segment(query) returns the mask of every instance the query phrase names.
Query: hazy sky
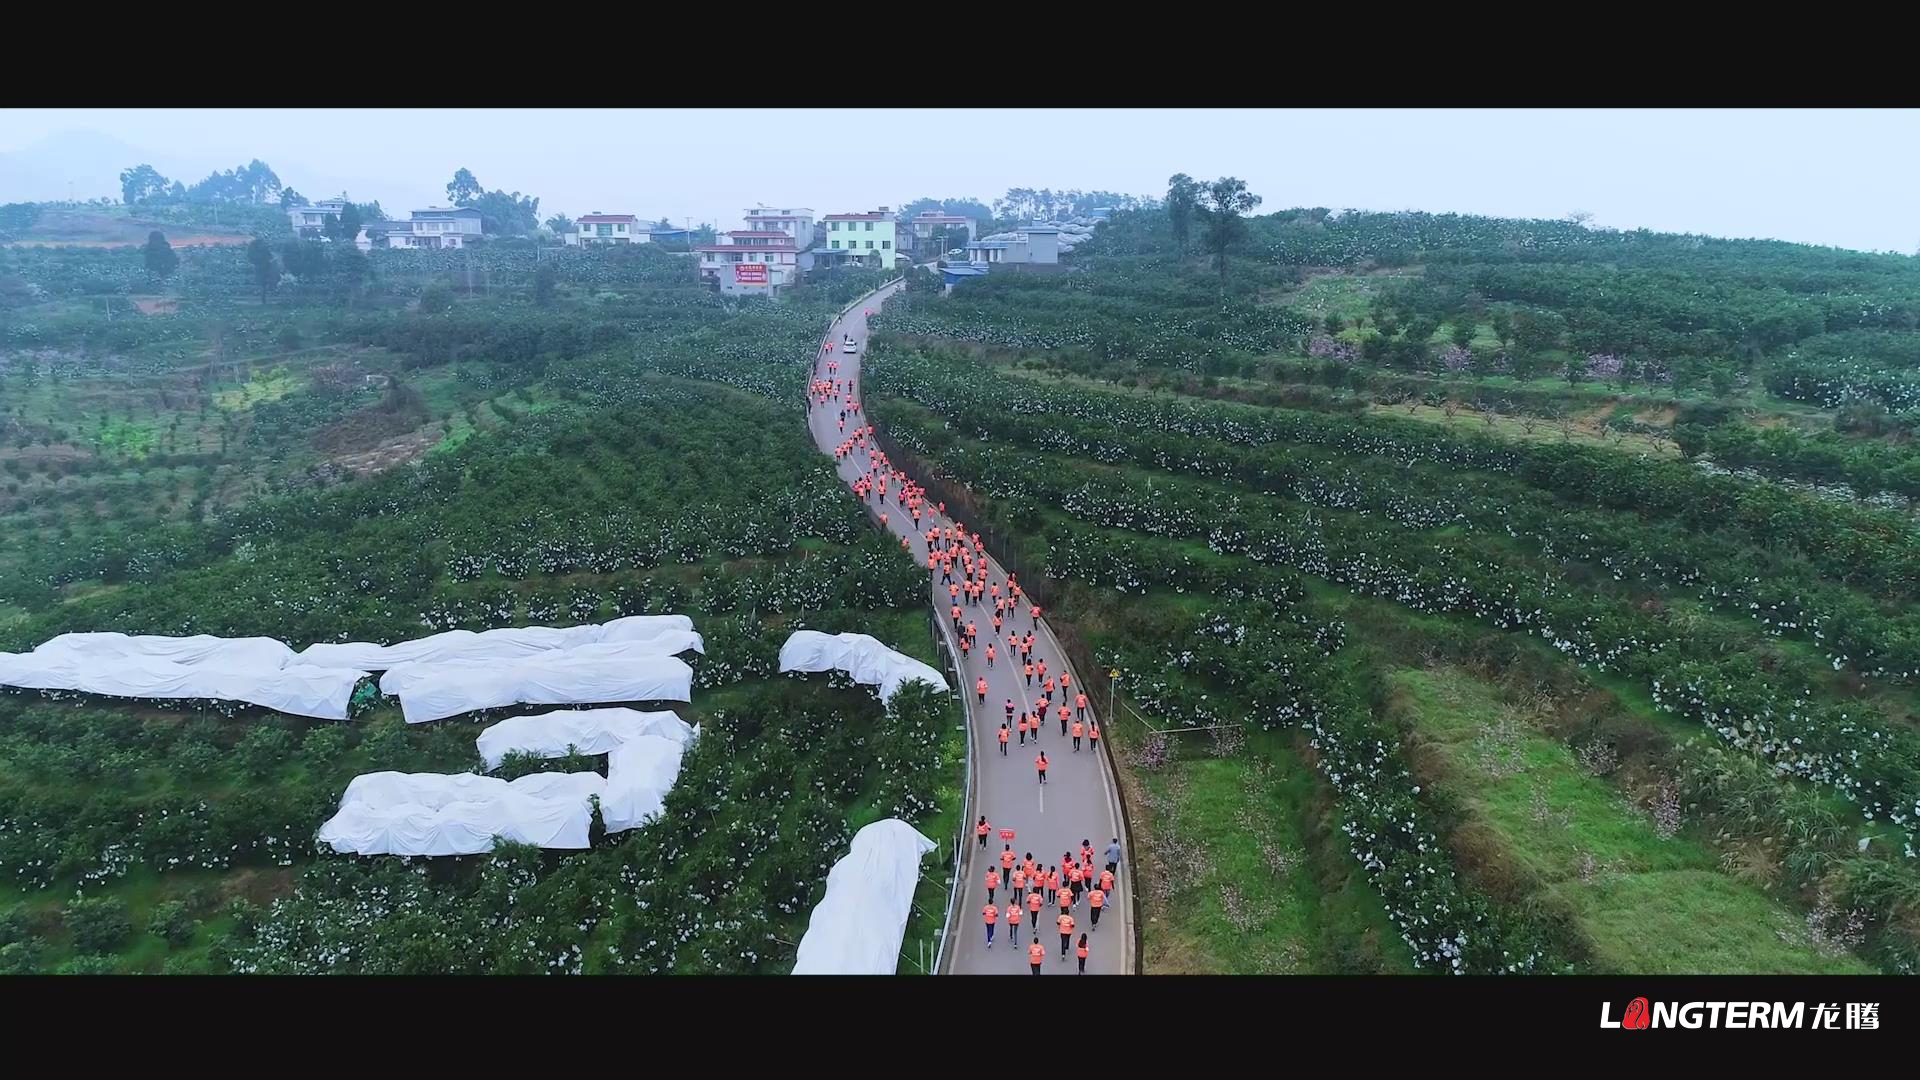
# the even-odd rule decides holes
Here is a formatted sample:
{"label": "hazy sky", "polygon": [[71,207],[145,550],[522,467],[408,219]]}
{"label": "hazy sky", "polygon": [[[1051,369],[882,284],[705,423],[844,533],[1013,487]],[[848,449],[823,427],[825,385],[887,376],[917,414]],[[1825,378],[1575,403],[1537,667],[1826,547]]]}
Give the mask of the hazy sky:
{"label": "hazy sky", "polygon": [[[0,161],[44,167],[83,131],[105,135],[197,175],[259,156],[302,193],[319,197],[347,184],[355,199],[378,198],[390,212],[444,200],[444,185],[456,167],[469,167],[485,185],[541,196],[542,215],[602,211],[735,223],[743,207],[763,203],[841,213],[933,195],[993,199],[1012,185],[1161,193],[1170,174],[1242,176],[1265,201],[1263,210],[1307,206],[1549,217],[1590,210],[1597,225],[1778,239],[1912,253],[1920,243],[1920,110],[416,110],[15,110],[0,111]],[[116,171],[73,150],[76,195],[117,194]],[[92,145],[97,158],[119,149]]]}

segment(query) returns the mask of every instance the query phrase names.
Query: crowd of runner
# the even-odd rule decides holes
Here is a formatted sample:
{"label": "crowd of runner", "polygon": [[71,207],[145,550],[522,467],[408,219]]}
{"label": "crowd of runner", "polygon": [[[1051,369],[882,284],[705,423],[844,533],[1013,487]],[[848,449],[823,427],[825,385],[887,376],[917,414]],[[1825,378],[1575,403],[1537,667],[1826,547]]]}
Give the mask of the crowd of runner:
{"label": "crowd of runner", "polygon": [[[996,736],[1001,757],[1008,757],[1010,744],[1034,745],[1037,782],[1045,785],[1050,761],[1039,743],[1050,721],[1057,721],[1061,739],[1071,739],[1072,752],[1098,754],[1102,732],[1083,689],[1075,689],[1070,671],[1053,669],[1034,651],[1042,608],[1022,591],[1015,572],[996,579],[981,536],[945,518],[946,503],[928,504],[925,492],[875,444],[873,425],[863,423],[855,380],[838,378],[839,361],[831,359],[834,341],[826,340],[810,388],[810,406],[834,418],[842,439],[833,451],[836,463],[851,460],[861,470],[848,482],[855,496],[875,511],[884,529],[896,513],[926,545],[926,568],[945,592],[963,673],[982,672],[972,686],[980,715],[987,715],[988,681],[984,670],[1008,663],[1039,696],[1021,707],[1009,696]],[[1096,866],[1094,850],[1086,840],[1051,866],[1038,863],[1030,852],[1020,858],[1007,843],[983,876],[987,900],[982,910],[987,948],[992,949],[997,926],[1004,920],[1011,943],[1018,954],[1023,912],[1031,934],[1025,955],[1033,974],[1040,974],[1047,949],[1040,939],[1041,913],[1057,906],[1053,921],[1060,936],[1060,963],[1073,952],[1083,975],[1090,950],[1088,932],[1073,936],[1081,924],[1074,913],[1084,905],[1087,931],[1097,931],[1101,914],[1113,897],[1121,849],[1116,837],[1105,852],[1105,867]],[[980,853],[985,857],[993,829],[983,815],[975,826]],[[913,551],[909,537],[901,536],[901,548]],[[1008,896],[1003,910],[997,898],[1003,888]],[[1029,621],[1024,631],[1016,624],[1023,614]]]}

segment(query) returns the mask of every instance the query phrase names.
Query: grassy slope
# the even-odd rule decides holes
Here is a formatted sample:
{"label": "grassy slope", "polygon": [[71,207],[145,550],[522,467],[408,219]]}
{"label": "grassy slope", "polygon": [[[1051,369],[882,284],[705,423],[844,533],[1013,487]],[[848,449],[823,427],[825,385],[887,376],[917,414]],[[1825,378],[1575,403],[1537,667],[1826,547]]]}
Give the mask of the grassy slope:
{"label": "grassy slope", "polygon": [[[1764,893],[1724,875],[1710,849],[1683,834],[1661,840],[1647,815],[1627,805],[1613,786],[1581,769],[1566,745],[1525,727],[1486,685],[1455,669],[1394,671],[1395,708],[1419,744],[1432,751],[1441,774],[1440,789],[1460,801],[1476,834],[1497,844],[1521,873],[1536,883],[1546,901],[1569,912],[1592,948],[1596,967],[1605,971],[1678,974],[1772,973],[1795,974],[1868,973],[1872,970],[1850,955],[1829,955],[1806,941],[1803,924]],[[1596,866],[1583,883],[1581,864],[1588,854]]]}
{"label": "grassy slope", "polygon": [[[1147,770],[1134,757],[1148,731],[1124,709],[1104,726],[1127,794],[1141,890],[1142,960],[1145,973],[1413,973],[1412,957],[1380,900],[1351,856],[1334,811],[1332,791],[1315,774],[1293,732],[1251,732],[1246,745],[1235,757],[1213,757],[1204,736],[1176,737],[1177,752],[1158,770]],[[1113,634],[1127,632],[1115,607],[1076,603],[1066,617],[1096,651]],[[1186,610],[1205,608],[1206,597],[1162,593],[1124,598],[1127,604]],[[1101,598],[1120,598],[1111,590],[1099,590]]]}

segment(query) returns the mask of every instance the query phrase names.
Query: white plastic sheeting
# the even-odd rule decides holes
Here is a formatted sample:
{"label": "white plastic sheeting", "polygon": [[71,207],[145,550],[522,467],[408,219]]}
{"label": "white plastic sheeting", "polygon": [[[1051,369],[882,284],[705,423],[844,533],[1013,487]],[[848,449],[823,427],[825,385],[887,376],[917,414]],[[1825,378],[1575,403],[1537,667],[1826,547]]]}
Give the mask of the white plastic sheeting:
{"label": "white plastic sheeting", "polygon": [[344,721],[354,688],[369,673],[351,669],[298,666],[282,668],[231,668],[213,654],[191,663],[180,663],[150,655],[126,655],[104,658],[62,648],[49,653],[0,655],[0,684],[43,690],[69,690],[119,697],[147,699],[217,699],[243,702],[295,715]]}
{"label": "white plastic sheeting", "polygon": [[880,820],[861,829],[852,840],[849,854],[836,862],[829,873],[825,897],[815,909],[797,951],[794,975],[890,975],[895,972],[914,893],[917,886],[921,859],[937,845],[901,819]]}
{"label": "white plastic sheeting", "polygon": [[485,728],[475,742],[488,771],[499,767],[507,754],[518,751],[546,758],[563,757],[571,747],[583,755],[607,754],[622,744],[644,735],[660,736],[684,745],[693,739],[695,730],[671,711],[643,712],[623,707],[579,710],[565,710],[515,717]]}
{"label": "white plastic sheeting", "polygon": [[570,657],[564,652],[548,652],[523,660],[484,666],[455,666],[446,668],[400,692],[404,720],[410,724],[433,721],[479,709],[525,704],[556,705],[655,700],[691,701],[692,669],[678,657]]}
{"label": "white plastic sheeting", "polygon": [[663,811],[665,797],[677,780],[687,743],[664,734],[642,734],[615,747],[609,752],[606,785],[600,804],[601,817],[608,833],[640,827]]}
{"label": "white plastic sheeting", "polygon": [[33,651],[38,654],[70,657],[77,661],[109,662],[129,658],[153,658],[185,665],[211,664],[237,670],[275,670],[294,664],[294,651],[281,641],[263,637],[229,639],[206,635],[179,637],[141,635],[137,636],[114,632],[64,633],[47,641]]}
{"label": "white plastic sheeting", "polygon": [[924,679],[943,692],[950,689],[940,672],[922,662],[894,651],[870,635],[851,633],[832,635],[810,630],[801,630],[792,634],[782,648],[779,657],[779,671],[815,672],[836,669],[846,671],[856,682],[876,686],[882,701],[889,700],[904,683],[913,679]]}
{"label": "white plastic sheeting", "polygon": [[322,826],[317,838],[342,854],[432,856],[481,854],[492,849],[496,836],[546,848],[588,848],[592,813],[590,797],[603,792],[606,781],[596,773],[533,774],[511,782],[472,774],[443,775],[384,772],[359,776],[350,784],[337,814]]}
{"label": "white plastic sheeting", "polygon": [[63,634],[24,654],[0,654],[0,685],[150,699],[206,698],[239,701],[297,715],[345,720],[355,685],[371,671],[388,671],[382,689],[401,695],[408,722],[417,723],[478,708],[515,704],[578,704],[609,701],[690,698],[691,673],[685,664],[626,663],[704,651],[704,642],[686,615],[654,615],[568,628],[531,627],[449,632],[388,646],[359,643],[314,645],[300,653],[271,638],[137,636],[111,632]]}
{"label": "white plastic sheeting", "polygon": [[303,663],[385,671],[404,663],[461,661],[493,661],[523,659],[544,652],[604,642],[639,641],[690,634],[685,647],[704,653],[704,646],[689,617],[684,615],[627,616],[607,623],[563,628],[535,627],[503,628],[479,632],[455,630],[390,645],[363,643],[326,643],[311,645],[298,655]]}
{"label": "white plastic sheeting", "polygon": [[540,651],[521,658],[455,659],[401,663],[387,670],[379,682],[382,693],[398,696],[423,683],[444,675],[471,674],[474,670],[494,668],[521,660],[542,662],[559,659],[608,661],[654,657],[674,656],[690,648],[703,652],[700,635],[692,631],[671,631],[662,635],[638,640],[589,643],[573,647]]}

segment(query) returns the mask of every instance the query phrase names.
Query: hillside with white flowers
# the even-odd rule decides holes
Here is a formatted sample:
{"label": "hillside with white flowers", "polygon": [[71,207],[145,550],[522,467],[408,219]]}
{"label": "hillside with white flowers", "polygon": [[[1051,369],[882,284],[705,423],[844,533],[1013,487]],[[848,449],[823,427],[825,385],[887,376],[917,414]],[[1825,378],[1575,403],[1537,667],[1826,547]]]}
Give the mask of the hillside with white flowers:
{"label": "hillside with white flowers", "polygon": [[1116,214],[1055,275],[993,274],[941,293],[917,288],[884,310],[866,364],[871,414],[890,448],[1028,581],[1100,697],[1112,693],[1143,891],[1146,972],[1896,972],[1920,968],[1920,606],[1920,458],[1908,385],[1920,370],[1920,260],[1776,243],[1590,229],[1579,223],[1300,210],[1255,217],[1230,181],[1186,188],[1179,176],[1163,207]]}
{"label": "hillside with white flowers", "polygon": [[[698,727],[657,821],[609,835],[596,815],[586,850],[547,850],[501,842],[488,854],[413,859],[340,854],[314,837],[362,773],[486,773],[475,736],[500,718],[552,706],[492,708],[416,724],[368,678],[344,722],[289,715],[231,700],[133,698],[17,687],[0,690],[0,972],[785,973],[830,868],[862,825],[897,816],[950,847],[958,826],[963,746],[950,697],[913,684],[885,703],[841,674],[779,675],[779,648],[794,629],[858,630],[933,664],[921,569],[881,536],[810,444],[799,416],[806,363],[830,314],[870,280],[853,274],[776,305],[725,300],[697,286],[680,260],[649,250],[543,253],[505,243],[473,254],[485,287],[452,289],[439,252],[380,252],[349,282],[338,249],[291,252],[320,264],[261,295],[237,250],[189,250],[155,302],[141,304],[140,252],[48,248],[0,253],[0,420],[5,426],[0,653],[24,653],[68,631],[272,638],[292,644],[407,641],[447,630],[586,626],[637,614],[687,614],[703,637],[689,703],[665,705]],[[930,956],[947,897],[940,859],[930,858],[902,954]],[[492,776],[596,772],[607,760],[575,753],[549,759],[508,753]]]}

